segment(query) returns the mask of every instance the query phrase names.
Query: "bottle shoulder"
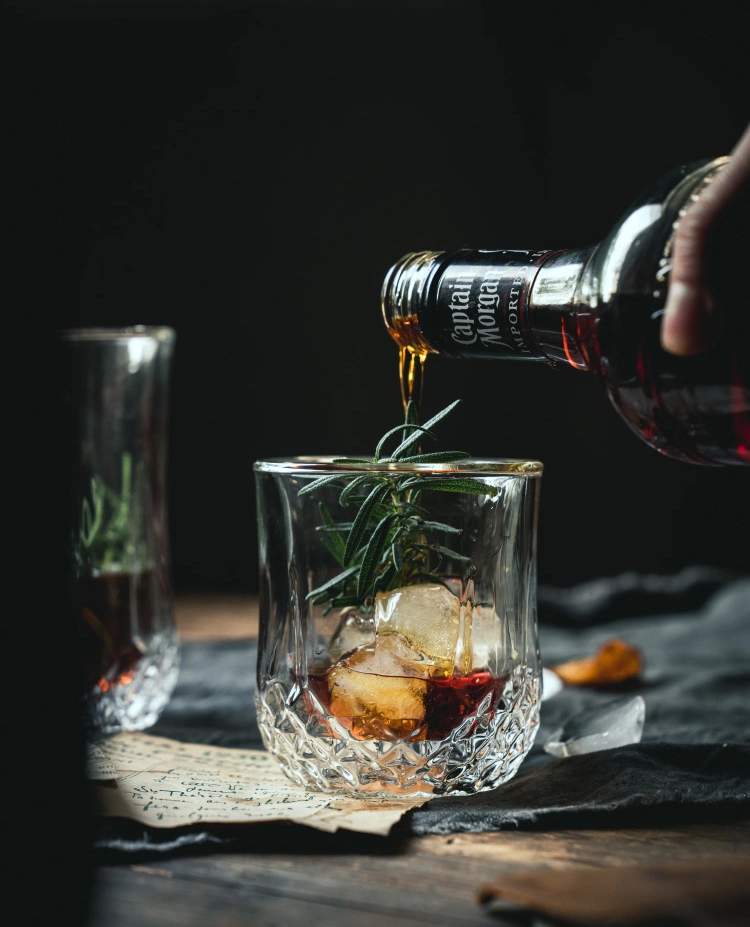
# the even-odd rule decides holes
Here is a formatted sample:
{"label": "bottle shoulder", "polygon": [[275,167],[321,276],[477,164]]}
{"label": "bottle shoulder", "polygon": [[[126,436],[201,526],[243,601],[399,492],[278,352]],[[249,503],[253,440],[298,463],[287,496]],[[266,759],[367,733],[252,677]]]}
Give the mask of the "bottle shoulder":
{"label": "bottle shoulder", "polygon": [[581,306],[594,310],[604,310],[616,294],[647,296],[663,301],[671,268],[672,246],[678,221],[690,203],[728,162],[727,156],[678,167],[664,175],[633,203],[593,252],[582,275],[577,300]]}

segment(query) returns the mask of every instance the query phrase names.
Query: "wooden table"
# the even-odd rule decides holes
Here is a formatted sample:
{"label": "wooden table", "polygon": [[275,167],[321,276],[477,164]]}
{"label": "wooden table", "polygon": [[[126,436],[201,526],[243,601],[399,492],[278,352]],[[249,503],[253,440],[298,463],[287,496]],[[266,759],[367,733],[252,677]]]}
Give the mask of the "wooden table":
{"label": "wooden table", "polygon": [[[285,927],[304,925],[407,927],[411,925],[498,925],[503,921],[483,910],[476,900],[481,886],[524,873],[554,879],[561,871],[568,882],[585,868],[594,887],[616,868],[624,880],[643,871],[641,867],[676,864],[705,875],[734,863],[750,866],[750,822],[608,830],[505,831],[478,835],[431,836],[398,840],[346,833],[328,835],[299,826],[273,825],[258,827],[255,850],[241,853],[213,853],[134,864],[102,865],[97,870],[91,927],[192,927],[249,925]],[[177,617],[181,635],[187,640],[244,637],[257,632],[257,603],[248,596],[202,596],[178,600]],[[744,908],[744,919],[722,909],[720,897],[710,898],[701,912],[686,909],[686,924],[750,924],[750,908]],[[750,892],[750,867],[745,879],[741,887]],[[695,885],[695,878],[687,875],[685,885]]]}

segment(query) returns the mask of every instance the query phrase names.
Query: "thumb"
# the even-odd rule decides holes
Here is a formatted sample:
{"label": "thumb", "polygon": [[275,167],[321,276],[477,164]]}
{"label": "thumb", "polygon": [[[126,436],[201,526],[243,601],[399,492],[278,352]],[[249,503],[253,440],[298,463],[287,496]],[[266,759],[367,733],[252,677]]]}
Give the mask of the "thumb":
{"label": "thumb", "polygon": [[732,152],[729,162],[693,200],[678,222],[673,245],[672,267],[661,332],[662,347],[668,352],[683,356],[698,354],[714,346],[721,334],[721,318],[706,282],[706,254],[712,229],[726,207],[741,191],[750,177],[750,126],[748,126]]}
{"label": "thumb", "polygon": [[671,281],[662,321],[661,338],[662,347],[667,351],[678,356],[692,356],[708,350],[716,344],[721,334],[722,327],[721,320],[710,292],[694,278],[685,278]]}

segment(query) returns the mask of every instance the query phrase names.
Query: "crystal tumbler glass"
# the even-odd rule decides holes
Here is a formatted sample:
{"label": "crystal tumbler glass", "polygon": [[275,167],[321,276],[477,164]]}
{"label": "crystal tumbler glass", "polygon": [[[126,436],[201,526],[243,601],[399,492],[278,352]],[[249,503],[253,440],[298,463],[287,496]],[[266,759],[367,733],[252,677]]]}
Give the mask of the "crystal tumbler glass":
{"label": "crystal tumbler glass", "polygon": [[536,611],[536,528],[542,464],[534,461],[471,460],[452,465],[404,464],[335,464],[332,457],[264,460],[255,464],[260,546],[260,630],[256,696],[259,723],[264,741],[290,779],[305,787],[364,798],[470,793],[493,788],[515,775],[538,730],[541,688]]}
{"label": "crystal tumbler glass", "polygon": [[179,646],[173,615],[166,508],[166,466],[169,375],[175,335],[170,327],[138,327],[122,329],[87,328],[62,332],[74,435],[71,553],[72,618],[80,640],[84,715],[89,737],[147,728],[158,719],[176,684],[179,662]]}

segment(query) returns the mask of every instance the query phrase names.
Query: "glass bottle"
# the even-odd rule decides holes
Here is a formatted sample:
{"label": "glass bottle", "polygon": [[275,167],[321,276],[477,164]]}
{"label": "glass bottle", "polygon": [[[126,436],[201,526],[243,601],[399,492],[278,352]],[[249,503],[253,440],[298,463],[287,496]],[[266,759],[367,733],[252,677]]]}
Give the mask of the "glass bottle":
{"label": "glass bottle", "polygon": [[750,465],[750,287],[746,265],[750,249],[748,196],[741,197],[727,210],[712,238],[708,263],[708,283],[723,321],[722,336],[713,349],[695,357],[676,357],[660,348],[659,331],[667,289],[676,224],[688,205],[728,162],[727,157],[676,168],[633,204],[600,245],[568,250],[463,250],[406,254],[387,272],[382,291],[382,311],[387,328],[401,349],[402,388],[411,392],[428,353],[463,359],[515,359],[563,365],[598,375],[619,415],[644,440],[666,456],[709,466]]}
{"label": "glass bottle", "polygon": [[166,470],[169,379],[175,334],[171,328],[138,326],[127,328],[82,328],[61,333],[66,359],[65,385],[69,400],[74,443],[71,550],[71,586],[73,627],[77,633],[81,655],[84,719],[89,737],[95,738],[127,730],[143,730],[156,722],[172,694],[178,675],[180,649],[173,611],[166,504]]}

